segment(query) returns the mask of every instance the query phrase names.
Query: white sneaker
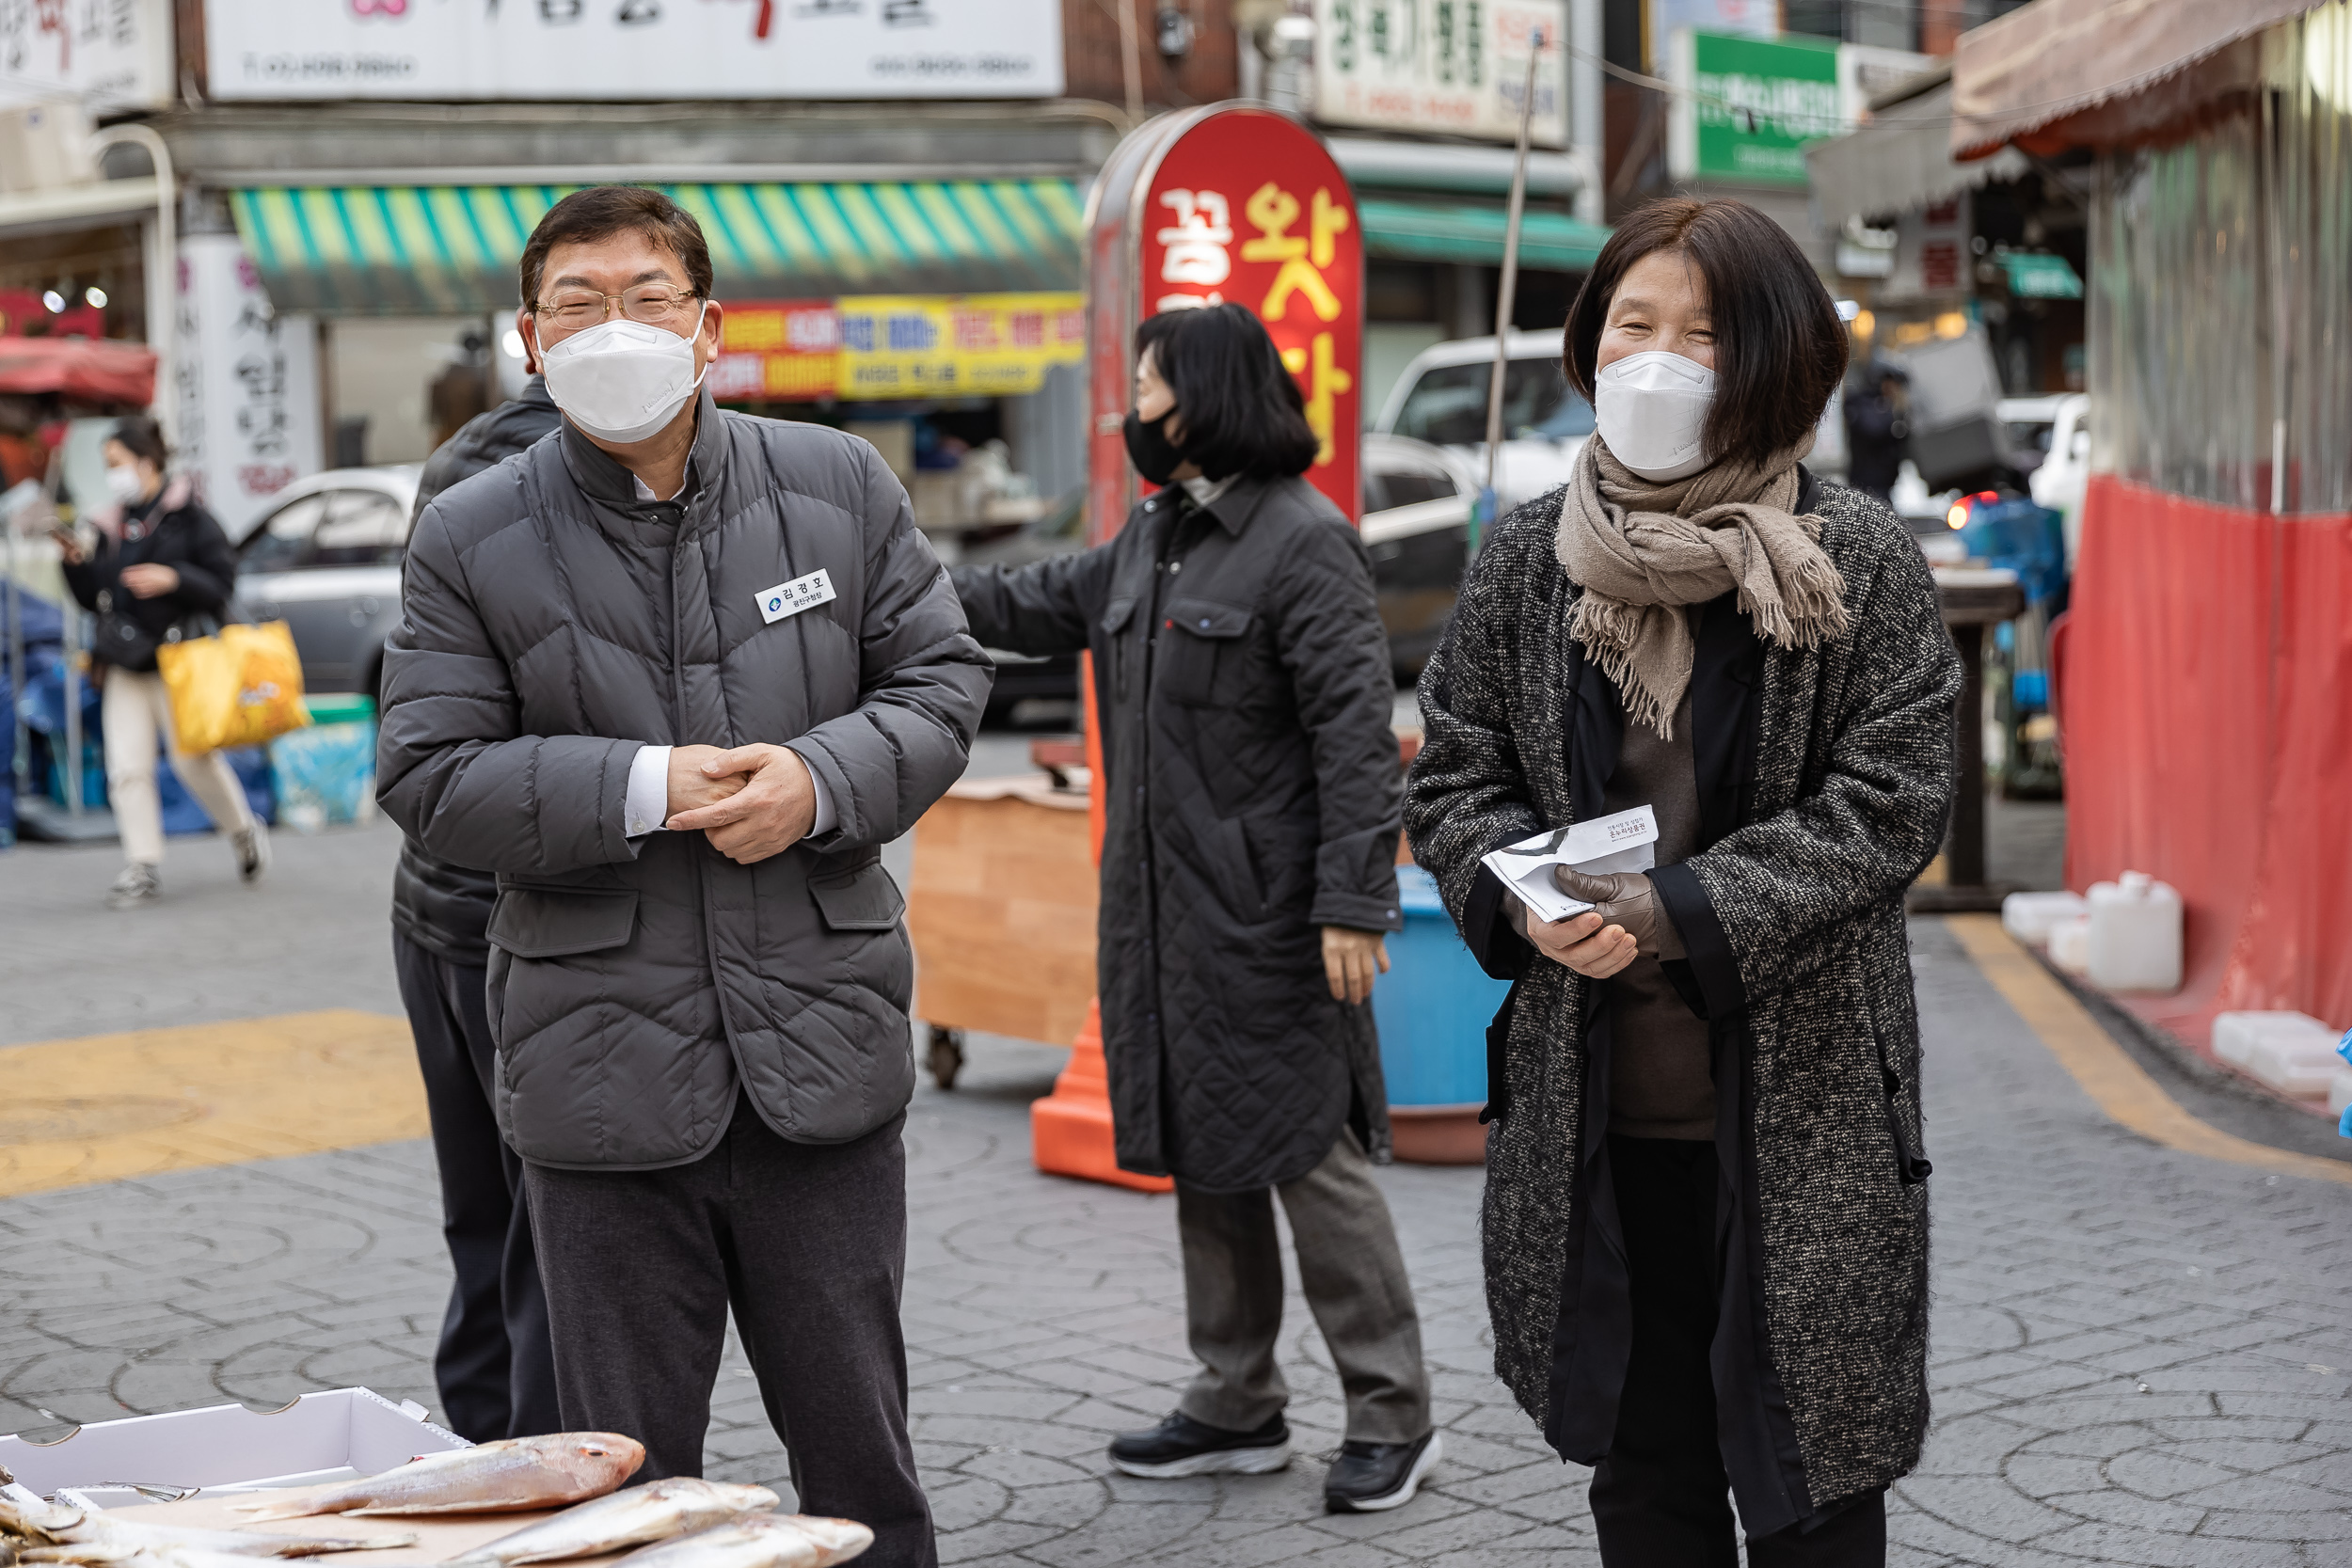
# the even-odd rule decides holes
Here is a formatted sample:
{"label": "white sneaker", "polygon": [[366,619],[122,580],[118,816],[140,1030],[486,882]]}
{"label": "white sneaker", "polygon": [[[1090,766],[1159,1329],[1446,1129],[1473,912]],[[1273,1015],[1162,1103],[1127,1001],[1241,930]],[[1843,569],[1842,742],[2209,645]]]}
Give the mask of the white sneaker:
{"label": "white sneaker", "polygon": [[256,818],[251,828],[232,833],[230,840],[241,879],[249,884],[258,881],[268,868],[271,859],[267,828]]}
{"label": "white sneaker", "polygon": [[128,863],[110,886],[106,897],[108,908],[125,910],[156,901],[160,895],[160,878],[157,866],[140,863]]}

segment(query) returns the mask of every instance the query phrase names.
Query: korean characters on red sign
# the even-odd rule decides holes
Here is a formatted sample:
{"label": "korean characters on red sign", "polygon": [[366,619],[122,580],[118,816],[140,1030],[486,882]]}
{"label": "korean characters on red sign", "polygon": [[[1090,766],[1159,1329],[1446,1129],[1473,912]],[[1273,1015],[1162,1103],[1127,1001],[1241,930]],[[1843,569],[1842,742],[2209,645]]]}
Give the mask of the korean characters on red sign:
{"label": "korean characters on red sign", "polygon": [[[1258,185],[1244,201],[1244,218],[1257,235],[1240,242],[1239,256],[1244,262],[1273,263],[1276,269],[1262,296],[1234,295],[1269,325],[1289,320],[1295,308],[1326,324],[1338,320],[1345,308],[1325,275],[1336,262],[1337,236],[1351,228],[1350,211],[1325,186],[1316,186],[1303,206],[1297,196],[1271,179]],[[1163,247],[1158,282],[1183,286],[1184,292],[1163,293],[1152,301],[1154,312],[1222,304],[1233,274],[1233,230],[1228,195],[1219,191],[1175,188],[1160,192],[1159,200],[1169,218],[1152,236]],[[1305,344],[1283,347],[1283,362],[1302,383],[1311,425],[1320,439],[1319,466],[1332,462],[1335,400],[1353,387],[1353,376],[1337,363],[1332,332],[1313,332]]]}

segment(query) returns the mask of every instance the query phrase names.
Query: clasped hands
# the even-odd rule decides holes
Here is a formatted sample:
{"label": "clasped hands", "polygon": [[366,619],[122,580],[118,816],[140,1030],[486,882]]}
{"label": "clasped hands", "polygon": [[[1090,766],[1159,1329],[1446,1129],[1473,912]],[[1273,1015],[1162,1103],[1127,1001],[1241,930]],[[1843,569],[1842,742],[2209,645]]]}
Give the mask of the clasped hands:
{"label": "clasped hands", "polygon": [[714,848],[739,863],[750,864],[784,852],[808,834],[816,819],[816,789],[805,762],[790,748],[771,744],[758,744],[724,749],[701,744],[673,747],[669,759],[666,827],[673,831],[703,831]]}

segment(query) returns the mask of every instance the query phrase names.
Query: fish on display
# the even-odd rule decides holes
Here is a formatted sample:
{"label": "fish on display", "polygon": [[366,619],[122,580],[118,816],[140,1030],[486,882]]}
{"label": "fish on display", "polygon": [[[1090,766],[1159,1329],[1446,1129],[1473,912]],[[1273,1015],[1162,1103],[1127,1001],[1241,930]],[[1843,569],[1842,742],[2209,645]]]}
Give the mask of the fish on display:
{"label": "fish on display", "polygon": [[851,1520],[808,1515],[754,1514],[639,1549],[620,1560],[628,1568],[829,1568],[861,1555],[874,1541],[872,1529]]}
{"label": "fish on display", "polygon": [[518,1565],[596,1556],[702,1529],[740,1515],[773,1510],[781,1499],[769,1488],[675,1477],[630,1488],[577,1506],[470,1550],[452,1560],[456,1563]]}
{"label": "fish on display", "polygon": [[513,1512],[557,1507],[601,1497],[615,1490],[644,1463],[644,1448],[633,1438],[609,1433],[571,1433],[496,1441],[421,1457],[376,1476],[334,1485],[308,1497],[246,1506],[238,1510],[258,1521],[332,1513],[365,1515]]}
{"label": "fish on display", "polygon": [[419,1544],[415,1533],[370,1537],[296,1536],[205,1528],[161,1522],[133,1521],[99,1511],[55,1504],[21,1505],[10,1499],[0,1499],[0,1533],[14,1538],[15,1556],[23,1563],[55,1562],[103,1563],[175,1550],[192,1550],[240,1558],[312,1556],[335,1552],[402,1548]]}

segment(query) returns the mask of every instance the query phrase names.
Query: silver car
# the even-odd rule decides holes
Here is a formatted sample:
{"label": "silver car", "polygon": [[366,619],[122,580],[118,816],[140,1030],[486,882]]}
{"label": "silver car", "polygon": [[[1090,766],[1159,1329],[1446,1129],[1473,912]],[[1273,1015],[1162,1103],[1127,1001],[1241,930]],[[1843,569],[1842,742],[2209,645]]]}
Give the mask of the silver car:
{"label": "silver car", "polygon": [[255,621],[282,619],[289,624],[302,664],[307,691],[377,694],[384,641],[399,621],[402,565],[421,467],[411,466],[335,469],[298,481],[278,496],[239,544],[238,603]]}

